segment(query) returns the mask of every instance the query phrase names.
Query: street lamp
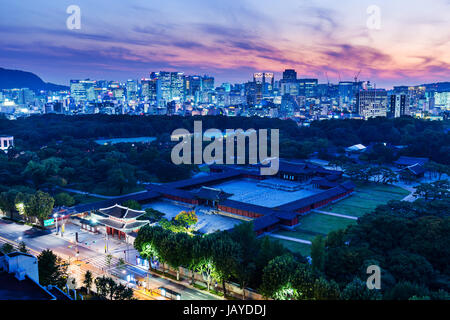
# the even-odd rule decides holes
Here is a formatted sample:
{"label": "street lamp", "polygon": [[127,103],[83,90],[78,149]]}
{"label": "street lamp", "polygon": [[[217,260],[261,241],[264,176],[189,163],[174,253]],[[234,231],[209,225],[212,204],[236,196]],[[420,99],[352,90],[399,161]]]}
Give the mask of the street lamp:
{"label": "street lamp", "polygon": [[57,220],[58,214],[55,213],[53,216],[55,218],[56,230],[56,235],[58,235],[58,218]]}
{"label": "street lamp", "polygon": [[105,236],[105,253],[108,253],[108,235],[106,231]]}

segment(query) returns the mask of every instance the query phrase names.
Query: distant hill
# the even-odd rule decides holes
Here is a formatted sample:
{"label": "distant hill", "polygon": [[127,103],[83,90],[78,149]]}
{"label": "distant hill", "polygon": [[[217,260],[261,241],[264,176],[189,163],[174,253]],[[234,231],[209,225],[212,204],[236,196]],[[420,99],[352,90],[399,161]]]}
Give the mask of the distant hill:
{"label": "distant hill", "polygon": [[439,83],[434,83],[422,84],[423,87],[424,85],[427,89],[428,90],[434,90],[443,92],[444,91],[450,91],[450,82],[437,82]]}
{"label": "distant hill", "polygon": [[34,91],[38,91],[42,90],[49,91],[53,91],[68,90],[69,87],[46,82],[36,75],[30,72],[0,68],[0,89],[26,88],[28,88]]}

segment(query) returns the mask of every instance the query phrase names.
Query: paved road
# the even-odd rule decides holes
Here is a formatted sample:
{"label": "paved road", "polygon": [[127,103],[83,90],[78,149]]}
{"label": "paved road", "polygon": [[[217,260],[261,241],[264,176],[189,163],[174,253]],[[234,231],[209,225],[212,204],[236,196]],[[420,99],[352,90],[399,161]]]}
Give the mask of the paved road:
{"label": "paved road", "polygon": [[[120,267],[117,266],[119,261],[117,257],[113,257],[109,266],[106,261],[106,255],[95,251],[82,245],[77,246],[67,238],[63,238],[42,230],[36,229],[26,225],[22,225],[0,219],[0,242],[12,241],[17,242],[24,241],[28,248],[32,250],[34,255],[46,249],[51,249],[54,253],[72,263],[79,266],[80,274],[75,274],[78,278],[77,284],[81,284],[80,277],[87,270],[91,270],[96,275],[100,275],[107,271],[110,274],[126,282],[127,275],[131,275],[135,279],[147,279],[147,274],[149,274],[150,283],[150,288],[155,289],[164,286],[181,294],[181,299],[186,300],[218,300],[219,298],[196,289],[185,286],[150,274],[145,270],[128,263]],[[77,249],[79,253],[78,258],[76,255]]]}

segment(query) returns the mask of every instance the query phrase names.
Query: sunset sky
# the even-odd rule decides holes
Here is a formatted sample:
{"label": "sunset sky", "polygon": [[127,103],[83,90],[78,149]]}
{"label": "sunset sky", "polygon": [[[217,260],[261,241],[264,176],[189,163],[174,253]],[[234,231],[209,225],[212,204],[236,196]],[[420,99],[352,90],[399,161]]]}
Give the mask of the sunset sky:
{"label": "sunset sky", "polygon": [[[392,0],[378,1],[350,0],[346,1],[326,0],[309,1],[305,0],[116,0],[32,0],[0,0],[0,67],[32,71],[48,81],[66,85],[70,79],[84,78],[116,80],[136,79],[149,76],[150,71],[183,71],[187,74],[209,74],[215,76],[217,85],[223,82],[243,82],[251,79],[252,73],[258,71],[275,72],[278,80],[284,68],[295,68],[300,77],[317,77],[321,83],[326,81],[325,71],[331,81],[351,80],[361,68],[360,79],[375,82],[380,88],[400,84],[408,85],[450,80],[450,0]],[[66,28],[67,7],[73,4],[81,7],[81,30],[70,30]],[[366,11],[370,5],[377,5],[381,10],[381,30],[369,29],[366,24],[369,15]]]}

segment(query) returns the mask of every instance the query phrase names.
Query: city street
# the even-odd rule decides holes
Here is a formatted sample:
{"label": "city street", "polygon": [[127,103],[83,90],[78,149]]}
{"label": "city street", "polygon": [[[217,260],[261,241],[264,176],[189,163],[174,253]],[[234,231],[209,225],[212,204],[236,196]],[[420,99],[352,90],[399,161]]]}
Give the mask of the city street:
{"label": "city street", "polygon": [[[9,221],[0,220],[0,245],[6,242],[17,242],[24,241],[27,247],[36,255],[48,248],[71,264],[69,270],[70,276],[76,279],[76,283],[80,286],[83,280],[84,273],[89,270],[96,276],[107,275],[112,276],[123,283],[135,288],[136,296],[140,299],[166,299],[158,295],[145,294],[143,288],[137,288],[136,284],[129,283],[136,279],[142,282],[150,281],[146,288],[155,291],[161,286],[180,293],[182,300],[215,300],[220,299],[212,295],[151,274],[142,268],[136,266],[136,259],[137,251],[128,244],[127,263],[120,265],[119,259],[125,257],[126,244],[115,239],[108,239],[108,251],[113,257],[108,265],[105,251],[105,240],[104,235],[89,233],[72,224],[67,224],[64,236],[57,235],[53,232],[36,229],[26,225],[17,224]],[[78,232],[79,241],[78,245],[75,244],[75,232]],[[77,249],[79,253],[77,258]]]}

